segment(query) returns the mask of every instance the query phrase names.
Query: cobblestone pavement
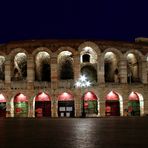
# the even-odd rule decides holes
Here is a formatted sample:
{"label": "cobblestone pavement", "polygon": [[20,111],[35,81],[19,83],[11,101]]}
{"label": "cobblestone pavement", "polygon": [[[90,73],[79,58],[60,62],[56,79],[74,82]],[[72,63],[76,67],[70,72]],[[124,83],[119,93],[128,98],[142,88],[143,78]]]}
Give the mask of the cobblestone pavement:
{"label": "cobblestone pavement", "polygon": [[37,118],[12,118],[0,119],[0,148],[140,148],[147,147],[148,143],[148,117],[106,117],[104,118]]}

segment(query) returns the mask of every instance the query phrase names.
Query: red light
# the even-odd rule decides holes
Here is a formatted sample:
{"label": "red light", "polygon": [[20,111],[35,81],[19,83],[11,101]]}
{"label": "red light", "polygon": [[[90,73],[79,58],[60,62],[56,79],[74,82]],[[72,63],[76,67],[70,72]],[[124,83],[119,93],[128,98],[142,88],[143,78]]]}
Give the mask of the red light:
{"label": "red light", "polygon": [[106,96],[106,100],[117,100],[118,102],[119,98],[118,95],[114,92],[112,91]]}
{"label": "red light", "polygon": [[70,94],[65,92],[63,93],[60,95],[59,94],[58,100],[61,101],[72,101],[73,100],[73,96]]}
{"label": "red light", "polygon": [[47,96],[47,94],[43,92],[38,95],[37,96],[35,99],[35,101],[50,101],[51,100],[49,96],[48,94]]}
{"label": "red light", "polygon": [[28,102],[27,97],[25,95],[21,94],[17,95],[14,99],[14,102]]}

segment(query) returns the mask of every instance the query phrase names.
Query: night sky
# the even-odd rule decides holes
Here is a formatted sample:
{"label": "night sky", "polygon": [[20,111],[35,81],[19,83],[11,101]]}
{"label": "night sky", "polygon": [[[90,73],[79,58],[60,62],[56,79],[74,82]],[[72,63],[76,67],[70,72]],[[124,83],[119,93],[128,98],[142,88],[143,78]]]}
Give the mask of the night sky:
{"label": "night sky", "polygon": [[15,1],[9,0],[9,2],[2,0],[5,2],[0,2],[0,19],[1,17],[0,26],[0,43],[4,43],[15,40],[41,39],[91,39],[108,40],[133,41],[137,37],[148,37],[148,7],[147,0],[74,0],[40,0],[39,2],[34,0],[27,1],[23,0]]}

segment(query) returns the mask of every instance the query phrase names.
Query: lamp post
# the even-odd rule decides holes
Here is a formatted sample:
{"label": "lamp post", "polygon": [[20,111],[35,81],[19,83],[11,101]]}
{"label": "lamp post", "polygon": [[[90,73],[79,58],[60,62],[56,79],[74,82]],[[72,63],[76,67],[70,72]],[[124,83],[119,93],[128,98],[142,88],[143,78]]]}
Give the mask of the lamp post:
{"label": "lamp post", "polygon": [[[88,81],[86,76],[84,75],[80,75],[80,78],[76,81],[75,86],[78,88],[82,88],[82,96],[83,94],[83,89],[90,86],[91,85],[90,81]],[[86,116],[85,112],[84,103],[84,96],[82,99],[82,117],[85,117]]]}

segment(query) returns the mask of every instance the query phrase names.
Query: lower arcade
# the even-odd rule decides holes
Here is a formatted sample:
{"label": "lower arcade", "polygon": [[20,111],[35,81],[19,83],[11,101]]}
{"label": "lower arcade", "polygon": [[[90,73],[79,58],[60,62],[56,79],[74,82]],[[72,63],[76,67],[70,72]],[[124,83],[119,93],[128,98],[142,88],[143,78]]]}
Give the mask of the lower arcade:
{"label": "lower arcade", "polygon": [[39,118],[44,117],[61,117],[59,118],[65,117],[69,118],[70,117],[90,117],[111,116],[141,116],[145,115],[144,110],[144,103],[143,96],[139,93],[134,91],[129,94],[128,98],[125,103],[122,97],[119,93],[115,91],[111,91],[102,99],[98,98],[96,94],[92,91],[87,90],[80,98],[76,98],[72,93],[66,92],[61,92],[56,99],[51,97],[46,91],[38,92],[37,95],[32,96],[34,97],[29,98],[24,94],[23,93],[19,93],[13,97],[8,101],[9,100],[3,96],[5,95],[1,94],[0,95],[0,117],[35,117]]}

